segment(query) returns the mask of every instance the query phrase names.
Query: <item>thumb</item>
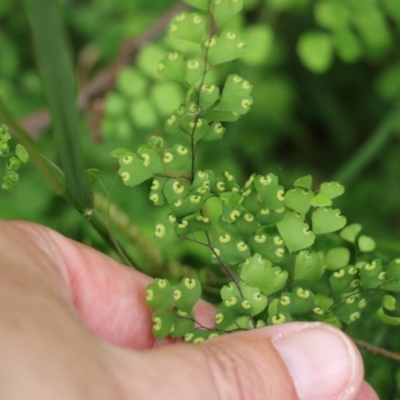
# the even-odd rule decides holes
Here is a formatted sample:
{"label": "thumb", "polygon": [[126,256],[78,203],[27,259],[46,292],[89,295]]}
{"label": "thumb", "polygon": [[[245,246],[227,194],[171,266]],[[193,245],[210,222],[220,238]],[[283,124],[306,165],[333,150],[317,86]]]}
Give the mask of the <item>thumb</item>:
{"label": "thumb", "polygon": [[183,343],[157,347],[151,350],[134,352],[125,349],[113,347],[115,374],[119,379],[127,398],[148,399],[158,398],[189,399],[246,399],[291,400],[300,399],[309,400],[352,399],[377,400],[373,391],[363,383],[363,366],[361,357],[354,343],[343,333],[332,326],[320,323],[291,323],[282,325],[226,335],[193,345]]}

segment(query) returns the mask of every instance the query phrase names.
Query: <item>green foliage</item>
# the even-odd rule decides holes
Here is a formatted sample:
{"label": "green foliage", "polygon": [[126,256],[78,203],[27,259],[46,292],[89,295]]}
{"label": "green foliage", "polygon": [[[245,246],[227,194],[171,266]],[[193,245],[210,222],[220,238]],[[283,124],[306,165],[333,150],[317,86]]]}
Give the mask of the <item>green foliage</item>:
{"label": "green foliage", "polygon": [[[398,9],[394,1],[354,1],[344,2],[340,0],[326,0],[314,2],[313,7],[314,19],[320,30],[310,30],[303,33],[298,40],[297,51],[302,62],[307,68],[315,73],[323,73],[330,69],[333,63],[335,53],[344,63],[353,63],[364,57],[378,59],[383,57],[389,50],[392,40],[391,32],[389,28],[390,22],[387,17],[394,18],[398,24]],[[371,26],[375,27],[372,34]]]}
{"label": "green foliage", "polygon": [[182,337],[194,330],[195,322],[195,316],[192,309],[201,296],[201,287],[200,283],[197,279],[183,278],[181,282],[175,286],[171,285],[169,281],[164,279],[157,279],[147,287],[147,295],[146,299],[149,306],[158,310],[153,314],[153,334],[157,339],[161,339],[170,336],[174,338]]}
{"label": "green foliage", "polygon": [[[210,249],[206,234],[232,273],[230,280],[239,279],[240,266],[257,253],[288,275],[282,288],[268,296],[270,301],[260,315],[242,315],[238,323],[245,326],[251,316],[258,323],[297,319],[280,304],[280,295],[295,296],[294,287],[309,289],[314,295],[314,302],[327,314],[324,320],[338,325],[343,323],[330,310],[340,293],[352,289],[352,275],[340,279],[341,271],[357,267],[367,289],[360,287],[368,297],[361,319],[343,326],[351,336],[400,352],[395,329],[374,316],[374,311],[397,319],[397,311],[385,308],[380,294],[383,289],[398,302],[398,264],[389,260],[399,254],[399,204],[400,190],[399,104],[400,72],[398,39],[400,22],[399,2],[391,0],[268,0],[222,1],[208,11],[208,0],[191,1],[198,9],[185,11],[205,18],[208,29],[200,42],[156,36],[165,12],[175,0],[119,0],[112,2],[93,0],[89,2],[58,2],[69,33],[77,84],[83,95],[97,81],[94,76],[108,76],[107,65],[125,65],[119,72],[113,85],[108,85],[100,96],[96,94],[85,111],[78,127],[86,164],[102,171],[101,179],[108,197],[98,193],[98,179],[92,181],[96,206],[140,269],[152,276],[168,277],[174,285],[184,276],[198,277],[203,286],[203,297],[213,303],[222,284],[228,286],[217,256]],[[44,90],[38,74],[27,22],[14,1],[4,0],[0,6],[0,96],[25,128],[32,133],[40,161],[53,165],[59,160],[49,130],[38,129],[23,118],[45,106]],[[67,235],[115,256],[83,219],[54,194],[34,168],[25,168],[23,185],[0,197],[0,217],[21,218],[49,225]],[[163,170],[160,174],[145,167],[144,176],[151,174],[149,180],[126,191],[121,183],[115,183],[115,172],[127,166],[110,167],[109,153],[116,147],[131,147],[122,151],[121,158],[130,151],[143,161],[140,145],[158,153]],[[252,112],[239,119],[229,111],[213,110],[221,98],[228,76],[239,73],[251,83]],[[285,197],[280,208],[260,207],[261,201],[253,182],[249,195],[240,203],[245,181],[254,171],[264,177],[270,171],[279,179]],[[388,360],[366,355],[366,376],[383,398],[397,396],[390,391],[397,376]],[[315,240],[312,246],[290,252],[285,241],[296,243],[289,230],[285,240],[276,225],[290,212],[300,214]],[[194,143],[181,127],[190,132],[193,110],[179,108],[190,97],[197,103],[190,86],[198,84],[199,73],[188,68],[188,60],[197,60],[207,71],[198,93],[203,122],[194,132]],[[348,219],[348,226],[331,233],[314,233],[312,214],[322,208],[341,211]],[[164,151],[175,150],[181,145],[195,151],[194,185],[187,181],[193,171],[190,164],[174,170],[163,163]],[[207,172],[210,190],[199,211],[189,214],[192,205],[185,195],[200,188],[204,181],[197,176],[199,171]],[[169,201],[164,193],[164,185],[174,177],[185,189],[181,208],[169,205],[173,181],[168,183]],[[388,280],[383,287],[375,287],[376,272],[363,269],[363,265],[380,259]],[[320,184],[325,181],[345,184],[346,195],[331,199]],[[223,332],[196,326],[186,339],[200,341]],[[162,135],[166,143],[158,149],[146,144],[152,135]],[[167,233],[163,239],[154,236],[161,249],[151,239],[158,224],[165,225]],[[213,55],[213,66],[205,59],[205,46],[214,35],[216,43],[207,51]],[[118,53],[132,46],[137,50],[129,62]],[[218,64],[221,50],[221,60],[242,54],[243,50],[231,44],[246,43],[243,56]],[[236,33],[235,40],[229,42],[221,35],[223,31]],[[54,165],[60,184],[55,193],[63,192],[63,177]],[[298,52],[301,43],[310,33],[312,40],[306,40],[305,55]],[[245,260],[229,266],[223,256],[235,260],[246,256]],[[233,222],[228,215],[235,209],[241,215]],[[249,248],[241,253],[235,246],[242,242]],[[1,115],[0,119],[15,133],[14,126]],[[250,224],[245,221],[246,213],[256,217]],[[230,243],[221,243],[219,237],[231,236]],[[230,182],[222,171],[228,171],[235,178]],[[26,146],[32,161],[36,164],[30,147]],[[272,289],[280,284],[269,278]],[[209,11],[214,13],[214,22],[210,24]],[[243,7],[244,12],[236,14],[235,7]],[[245,283],[241,281],[242,291],[247,297]],[[267,274],[274,275],[266,261]],[[21,199],[30,198],[29,207]],[[166,135],[161,134],[164,119]],[[237,103],[228,105],[242,110]]]}
{"label": "green foliage", "polygon": [[14,151],[11,151],[9,141],[11,140],[11,136],[8,129],[5,125],[0,125],[0,158],[5,158],[6,162],[5,175],[4,173],[2,188],[9,191],[13,189],[17,184],[19,180],[19,173],[17,172],[22,164],[26,163],[29,159],[28,153],[24,147],[20,144],[16,144]]}
{"label": "green foliage", "polygon": [[[78,127],[78,111],[75,104],[76,96],[72,70],[72,65],[65,38],[65,33],[61,13],[52,0],[36,0],[28,1],[22,0],[31,27],[34,41],[37,48],[38,62],[42,71],[43,84],[51,113],[59,159],[64,174],[66,190],[82,212],[93,208],[93,202],[92,193],[87,181],[86,177]],[[57,49],[58,56],[54,59],[54,49]],[[46,17],[42,12],[43,8],[47,10]]]}
{"label": "green foliage", "polygon": [[[242,186],[230,171],[220,173],[196,169],[197,151],[204,141],[221,139],[224,132],[223,123],[235,121],[248,112],[253,102],[250,83],[237,74],[229,74],[221,88],[208,80],[208,73],[218,65],[240,57],[245,45],[234,30],[222,28],[218,37],[209,29],[214,19],[219,26],[225,22],[218,10],[218,5],[228,5],[229,1],[221,2],[188,1],[202,12],[183,12],[171,21],[170,34],[173,40],[193,42],[201,48],[195,55],[178,52],[168,53],[157,66],[161,78],[177,81],[187,87],[185,100],[167,120],[164,130],[174,138],[175,145],[165,148],[161,139],[150,139],[159,146],[145,145],[134,152],[122,149],[113,152],[120,162],[119,174],[126,186],[135,186],[148,179],[152,179],[149,198],[156,205],[167,205],[168,213],[156,223],[155,240],[160,246],[182,241],[194,242],[208,249],[211,262],[220,266],[232,281],[220,289],[222,302],[216,307],[215,327],[196,326],[194,307],[201,294],[200,281],[187,278],[174,287],[167,279],[157,279],[148,286],[147,302],[155,311],[153,315],[153,331],[156,338],[182,337],[191,342],[201,341],[212,335],[299,320],[328,322],[343,328],[359,319],[371,295],[383,299],[382,306],[376,310],[380,320],[396,324],[398,319],[387,314],[395,309],[395,301],[385,293],[389,290],[396,292],[397,259],[390,264],[380,259],[366,262],[363,254],[374,251],[375,243],[371,237],[360,235],[361,225],[353,224],[346,227],[347,220],[332,203],[344,193],[344,187],[337,182],[322,182],[316,190],[310,175],[297,179],[292,188],[285,189],[274,174],[259,175],[253,174]],[[298,51],[306,65],[317,73],[329,68],[332,56],[331,40],[327,34],[308,33],[300,41]],[[345,25],[348,17],[345,8],[327,2],[317,8],[316,14],[322,25],[335,31]],[[220,214],[209,215],[206,205],[213,198],[220,206]],[[230,9],[229,17],[240,11],[241,5]],[[337,20],[329,18],[331,12],[337,16]]]}

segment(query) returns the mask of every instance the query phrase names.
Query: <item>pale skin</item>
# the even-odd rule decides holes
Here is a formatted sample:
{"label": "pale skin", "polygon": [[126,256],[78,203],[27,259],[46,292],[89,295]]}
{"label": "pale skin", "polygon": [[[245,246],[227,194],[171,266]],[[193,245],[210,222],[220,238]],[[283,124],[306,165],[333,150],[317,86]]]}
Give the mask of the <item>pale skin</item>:
{"label": "pale skin", "polygon": [[[374,400],[379,399],[369,385],[364,382],[362,361],[356,348],[343,334],[324,324],[288,324],[228,335],[194,345],[170,341],[156,342],[151,333],[151,311],[145,304],[146,288],[151,278],[119,264],[97,251],[68,239],[47,228],[29,223],[0,221],[0,391],[2,400],[59,400],[200,399],[249,399],[292,400],[303,398],[300,393],[305,384],[293,379],[291,363],[296,359],[295,341],[311,332],[316,335],[343,340],[343,348],[351,354],[350,372],[332,380],[338,387],[326,389],[322,398],[320,394],[308,399]],[[211,325],[213,320],[213,307],[203,302],[197,308],[197,314],[202,323]],[[319,390],[318,372],[304,376]],[[338,371],[348,368],[339,364]],[[318,359],[309,362],[321,364]],[[292,332],[301,332],[292,337]]]}

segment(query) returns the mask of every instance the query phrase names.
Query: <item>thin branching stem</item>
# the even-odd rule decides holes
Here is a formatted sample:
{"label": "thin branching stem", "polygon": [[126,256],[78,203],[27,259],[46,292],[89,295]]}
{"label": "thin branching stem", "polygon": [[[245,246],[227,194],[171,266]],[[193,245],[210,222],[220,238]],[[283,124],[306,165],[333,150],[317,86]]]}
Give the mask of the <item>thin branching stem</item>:
{"label": "thin branching stem", "polygon": [[361,348],[366,350],[371,353],[378,355],[398,361],[400,361],[400,353],[395,352],[384,349],[377,346],[372,345],[368,343],[358,339],[352,338],[356,345]]}

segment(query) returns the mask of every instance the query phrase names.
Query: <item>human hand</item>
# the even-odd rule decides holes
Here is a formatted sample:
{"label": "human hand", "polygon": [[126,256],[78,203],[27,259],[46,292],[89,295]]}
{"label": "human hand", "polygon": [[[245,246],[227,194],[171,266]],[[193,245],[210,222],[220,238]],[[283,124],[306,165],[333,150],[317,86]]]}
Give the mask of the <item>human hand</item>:
{"label": "human hand", "polygon": [[[155,342],[151,332],[151,312],[145,304],[146,286],[151,280],[148,276],[123,266],[94,250],[66,238],[47,228],[30,223],[0,221],[0,391],[2,400],[28,400],[177,399],[196,399],[341,400],[374,400],[379,399],[368,384],[364,382],[362,360],[353,342],[340,331],[328,325],[317,323],[293,323],[226,335],[193,345],[169,341]],[[202,323],[211,325],[213,320],[213,307],[202,301],[196,309],[197,317]]]}

